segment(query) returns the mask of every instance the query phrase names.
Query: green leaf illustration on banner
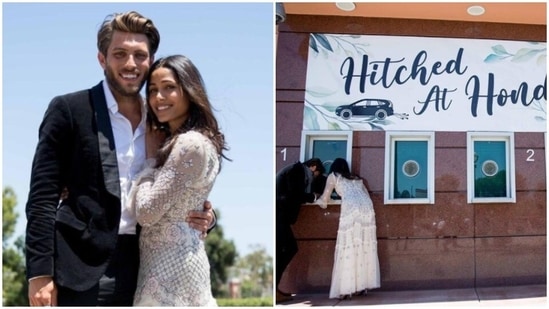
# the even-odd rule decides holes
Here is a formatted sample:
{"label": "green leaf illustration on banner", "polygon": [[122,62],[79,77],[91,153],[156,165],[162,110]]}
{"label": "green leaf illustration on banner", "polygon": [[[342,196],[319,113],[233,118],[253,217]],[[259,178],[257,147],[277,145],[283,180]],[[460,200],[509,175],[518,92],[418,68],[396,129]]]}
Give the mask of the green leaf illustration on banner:
{"label": "green leaf illustration on banner", "polygon": [[329,128],[327,129],[332,130],[342,130],[338,123],[332,122],[327,123],[329,124]]}
{"label": "green leaf illustration on banner", "polygon": [[314,35],[311,35],[309,40],[309,44],[310,48],[311,48],[317,53],[319,52],[318,49],[316,42],[313,36]]}
{"label": "green leaf illustration on banner", "polygon": [[361,43],[357,44],[353,42],[348,38],[355,39],[361,36],[353,35],[329,35],[325,34],[311,33],[309,40],[309,46],[318,54],[322,48],[323,49],[329,52],[336,53],[343,51],[346,56],[361,55],[367,54],[366,48],[370,44]]}
{"label": "green leaf illustration on banner", "polygon": [[312,35],[318,42],[321,46],[330,51],[333,52],[331,45],[327,39],[325,35],[321,34],[312,34]]}
{"label": "green leaf illustration on banner", "polygon": [[313,87],[315,88],[310,87],[306,89],[307,94],[309,94],[314,97],[320,98],[329,96],[334,94],[338,91],[334,90],[331,90],[327,88],[323,87]]}
{"label": "green leaf illustration on banner", "polygon": [[536,49],[522,48],[517,51],[517,52],[510,61],[515,62],[523,62],[527,61],[531,59],[540,52],[545,51],[544,49]]}
{"label": "green leaf illustration on banner", "polygon": [[370,45],[366,43],[358,43],[352,42],[349,38],[353,39],[353,36],[328,36],[333,40],[335,45],[339,49],[344,51],[347,56],[358,55],[363,55],[367,54],[366,48]]}
{"label": "green leaf illustration on banner", "polygon": [[536,64],[541,65],[545,65],[546,48],[539,49],[523,48],[520,49],[514,54],[509,53],[502,44],[499,44],[491,47],[494,53],[489,54],[484,60],[485,63],[492,63],[504,60],[511,57],[511,62],[526,62],[530,60],[536,56],[536,55],[540,54],[536,60]]}
{"label": "green leaf illustration on banner", "polygon": [[547,61],[546,56],[546,54],[541,54],[543,55],[539,55],[536,61],[536,64],[540,66],[542,65],[546,65]]}
{"label": "green leaf illustration on banner", "polygon": [[304,111],[304,129],[311,130],[318,130],[320,127],[318,123],[318,121],[316,113],[314,110],[307,106],[305,106]]}
{"label": "green leaf illustration on banner", "polygon": [[498,44],[499,45],[492,46],[492,50],[494,51],[496,55],[510,55],[502,45]]}
{"label": "green leaf illustration on banner", "polygon": [[545,100],[536,100],[530,105],[530,109],[531,108],[538,111],[543,115],[539,116],[535,116],[535,120],[538,121],[546,121],[547,115],[546,111],[547,107],[547,101]]}
{"label": "green leaf illustration on banner", "polygon": [[317,54],[319,51],[319,45],[325,49],[333,53],[333,49],[326,36],[322,34],[319,34],[311,33],[309,41],[309,45],[311,49],[313,49]]}
{"label": "green leaf illustration on banner", "polygon": [[485,63],[492,63],[500,61],[504,59],[509,56],[502,56],[494,54],[489,54],[484,60]]}
{"label": "green leaf illustration on banner", "polygon": [[372,129],[372,130],[379,131],[384,131],[384,128],[381,126],[379,126],[373,123],[370,123],[370,125]]}

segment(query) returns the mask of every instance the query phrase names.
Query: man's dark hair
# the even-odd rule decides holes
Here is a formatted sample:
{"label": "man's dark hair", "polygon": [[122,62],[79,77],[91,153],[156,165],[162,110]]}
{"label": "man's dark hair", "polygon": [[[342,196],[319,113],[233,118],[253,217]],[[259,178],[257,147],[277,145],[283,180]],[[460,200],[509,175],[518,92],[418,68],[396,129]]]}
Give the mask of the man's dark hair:
{"label": "man's dark hair", "polygon": [[145,17],[135,11],[131,11],[124,13],[116,13],[107,16],[101,25],[97,35],[97,48],[106,58],[108,50],[114,31],[116,31],[143,34],[147,36],[150,52],[150,57],[154,57],[160,42],[160,35],[158,30],[153,23],[151,19]]}
{"label": "man's dark hair", "polygon": [[305,162],[305,165],[308,167],[316,166],[316,170],[323,174],[325,173],[325,168],[322,162],[319,158],[311,158]]}

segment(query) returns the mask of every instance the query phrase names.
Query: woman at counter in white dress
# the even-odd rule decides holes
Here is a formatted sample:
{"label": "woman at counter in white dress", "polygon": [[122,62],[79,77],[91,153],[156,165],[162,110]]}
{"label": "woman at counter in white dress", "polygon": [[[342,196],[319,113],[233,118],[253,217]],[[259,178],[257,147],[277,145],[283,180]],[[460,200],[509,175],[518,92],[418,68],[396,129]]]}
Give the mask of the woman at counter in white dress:
{"label": "woman at counter in white dress", "polygon": [[349,299],[354,293],[365,294],[368,289],[380,288],[380,277],[379,262],[377,252],[377,244],[375,215],[371,198],[361,178],[357,175],[351,173],[346,159],[338,158],[332,163],[323,194],[314,202],[322,208],[326,209],[333,190],[341,197],[340,216],[335,249],[331,283],[329,298]]}

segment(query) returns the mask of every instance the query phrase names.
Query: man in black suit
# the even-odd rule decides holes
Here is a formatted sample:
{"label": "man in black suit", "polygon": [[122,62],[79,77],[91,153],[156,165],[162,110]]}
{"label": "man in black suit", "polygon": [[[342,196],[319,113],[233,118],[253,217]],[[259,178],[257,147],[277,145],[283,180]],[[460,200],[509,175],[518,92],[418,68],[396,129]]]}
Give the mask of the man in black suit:
{"label": "man in black suit", "polygon": [[[33,162],[29,196],[27,204],[26,256],[27,276],[29,280],[29,301],[32,306],[132,305],[139,263],[138,228],[133,212],[126,203],[132,177],[139,172],[145,162],[146,109],[139,92],[145,81],[159,44],[160,36],[152,21],[136,12],[108,15],[98,31],[98,59],[105,73],[105,80],[89,89],[55,97],[49,105],[39,129],[39,138]],[[206,203],[204,212],[192,212],[187,219],[192,228],[205,232],[214,219],[210,204]]]}
{"label": "man in black suit", "polygon": [[313,177],[312,170],[306,165],[300,162],[296,162],[285,167],[277,173],[276,178],[276,302],[281,302],[292,299],[285,293],[280,291],[278,287],[285,269],[298,251],[297,243],[291,227],[297,220],[301,205],[306,202],[313,202],[315,198],[314,193],[309,193]]}
{"label": "man in black suit", "polygon": [[313,192],[317,198],[323,194],[327,179],[327,176],[324,175],[325,171],[324,166],[322,162],[319,158],[313,158],[306,161],[305,165],[309,167],[313,173],[313,179],[311,187],[311,192]]}

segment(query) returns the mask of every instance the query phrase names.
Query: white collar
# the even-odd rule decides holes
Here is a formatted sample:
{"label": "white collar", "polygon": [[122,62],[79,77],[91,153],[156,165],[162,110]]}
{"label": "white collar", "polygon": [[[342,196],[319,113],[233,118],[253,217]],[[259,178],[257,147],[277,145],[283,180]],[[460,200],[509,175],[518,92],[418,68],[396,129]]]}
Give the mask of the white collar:
{"label": "white collar", "polygon": [[[118,105],[110,88],[108,85],[106,80],[103,80],[102,83],[103,88],[107,105],[107,108],[112,112],[110,113],[114,114],[118,113]],[[146,110],[147,108],[142,97],[140,97],[140,100],[142,104],[141,113],[142,111],[142,117],[146,117]]]}

